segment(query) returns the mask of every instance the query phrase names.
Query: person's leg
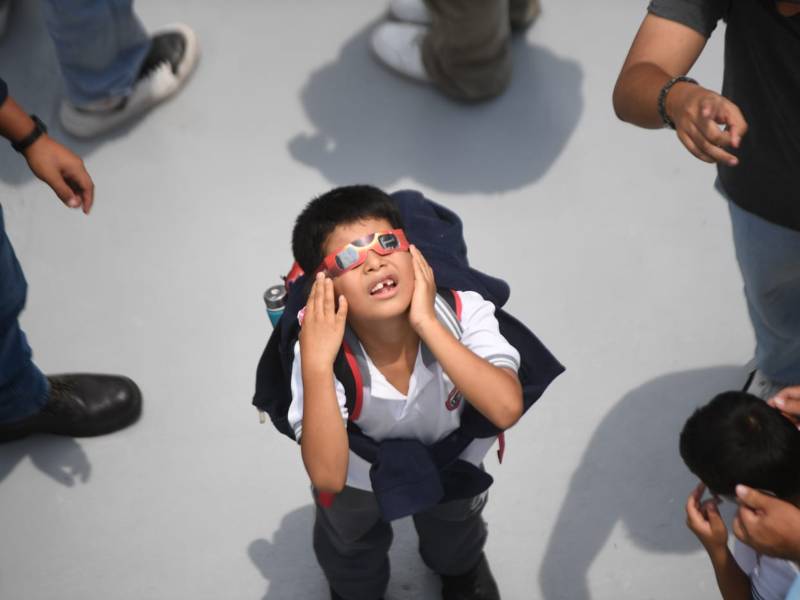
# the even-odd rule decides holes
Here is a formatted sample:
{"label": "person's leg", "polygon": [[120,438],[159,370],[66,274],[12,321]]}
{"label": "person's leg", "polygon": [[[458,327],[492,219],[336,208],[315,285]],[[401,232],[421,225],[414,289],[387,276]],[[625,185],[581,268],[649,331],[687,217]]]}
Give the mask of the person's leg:
{"label": "person's leg", "polygon": [[55,46],[67,90],[67,99],[62,103],[59,116],[65,130],[76,137],[93,137],[128,122],[169,97],[181,88],[196,65],[199,49],[196,34],[185,24],[174,24],[148,34],[133,11],[132,0],[44,0],[44,10],[47,24]]}
{"label": "person's leg", "polygon": [[47,403],[48,387],[46,378],[32,362],[30,349],[18,322],[18,316],[24,307],[27,287],[21,268],[5,231],[2,210],[0,206],[0,423],[14,422],[38,412]]}
{"label": "person's leg", "polygon": [[431,30],[422,43],[422,59],[427,73],[433,82],[445,93],[455,98],[470,101],[487,99],[499,95],[509,84],[511,73],[509,0],[426,0],[432,19]]}
{"label": "person's leg", "polygon": [[77,107],[105,101],[115,101],[130,94],[151,44],[150,37],[133,11],[132,0],[45,0],[42,4],[46,24],[53,41],[65,84],[67,97]]}
{"label": "person's leg", "polygon": [[490,571],[483,552],[487,536],[487,526],[481,515],[489,495],[485,492],[472,498],[453,501],[438,505],[412,517],[419,537],[419,551],[424,563],[443,578],[443,598],[473,598],[477,600],[493,600],[499,598],[499,592]]}
{"label": "person's leg", "polygon": [[32,362],[30,348],[18,322],[18,317],[25,305],[27,286],[20,266],[5,232],[2,211],[0,207],[0,442],[9,442],[36,433],[48,433],[71,436],[91,436],[113,432],[136,421],[141,413],[141,393],[136,384],[127,377],[107,375],[71,374],[45,377]]}
{"label": "person's leg", "polygon": [[392,531],[389,524],[381,520],[377,503],[372,493],[348,487],[336,496],[331,506],[323,508],[317,500],[313,539],[315,554],[332,590],[337,596],[346,600],[376,600],[382,597],[389,582],[389,567],[388,552],[392,539]]}
{"label": "person's leg", "polygon": [[736,255],[743,278],[746,299],[756,338],[756,363],[759,370],[767,377],[778,385],[787,384],[793,385],[800,382],[800,232],[773,224],[736,206],[729,202]]}

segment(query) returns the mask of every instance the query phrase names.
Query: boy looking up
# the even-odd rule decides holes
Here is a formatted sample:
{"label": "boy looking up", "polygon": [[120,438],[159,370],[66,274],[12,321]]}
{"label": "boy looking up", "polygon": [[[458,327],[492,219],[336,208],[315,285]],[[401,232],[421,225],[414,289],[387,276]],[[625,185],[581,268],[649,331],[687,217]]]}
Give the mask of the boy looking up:
{"label": "boy looking up", "polygon": [[[349,327],[363,351],[370,386],[361,403],[357,421],[360,430],[378,443],[398,439],[433,444],[459,428],[461,415],[467,402],[499,430],[512,426],[523,413],[522,391],[517,375],[520,354],[500,335],[493,305],[474,292],[455,292],[461,307],[460,326],[464,329],[459,341],[439,320],[433,306],[438,300],[434,274],[422,254],[404,238],[400,214],[390,196],[370,186],[353,186],[334,189],[311,202],[298,217],[292,239],[295,260],[313,279],[292,370],[292,401],[288,417],[301,446],[303,460],[317,498],[314,550],[331,587],[332,599],[375,600],[382,597],[389,580],[388,549],[392,540],[391,526],[382,519],[372,488],[369,464],[350,450],[346,425],[349,416],[343,384],[334,376],[334,362]],[[421,555],[426,564],[442,577],[444,600],[486,600],[500,598],[483,552],[487,532],[481,513],[486,501],[486,492],[442,503],[413,515]],[[459,458],[478,467],[495,438],[473,440]],[[321,497],[328,493],[336,494],[329,506]]]}
{"label": "boy looking up", "polygon": [[[732,554],[728,548],[728,530],[718,511],[719,496],[735,496],[736,484],[743,484],[797,505],[800,500],[800,433],[788,418],[753,395],[740,392],[727,392],[717,396],[707,405],[697,410],[686,423],[680,437],[680,453],[688,468],[703,481],[689,496],[686,507],[688,528],[698,537],[710,557],[722,596],[726,600],[743,599],[783,600],[799,571],[797,565],[787,560],[763,555],[737,540]],[[713,495],[711,499],[700,502],[706,486]]]}

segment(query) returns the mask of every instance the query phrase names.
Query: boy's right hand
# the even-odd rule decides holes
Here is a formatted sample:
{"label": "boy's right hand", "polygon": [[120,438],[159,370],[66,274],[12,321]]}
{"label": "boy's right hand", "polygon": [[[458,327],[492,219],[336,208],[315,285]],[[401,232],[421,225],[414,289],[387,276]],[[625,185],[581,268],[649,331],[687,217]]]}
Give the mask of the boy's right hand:
{"label": "boy's right hand", "polygon": [[344,296],[339,296],[339,308],[336,310],[332,280],[322,273],[318,273],[312,286],[306,306],[299,338],[302,364],[304,370],[315,367],[331,367],[337,355],[342,343],[345,327],[347,312],[347,302]]}
{"label": "boy's right hand", "polygon": [[714,554],[727,551],[728,530],[718,510],[719,499],[713,498],[700,503],[706,488],[704,484],[700,483],[689,496],[686,503],[687,527],[693,532],[713,558]]}

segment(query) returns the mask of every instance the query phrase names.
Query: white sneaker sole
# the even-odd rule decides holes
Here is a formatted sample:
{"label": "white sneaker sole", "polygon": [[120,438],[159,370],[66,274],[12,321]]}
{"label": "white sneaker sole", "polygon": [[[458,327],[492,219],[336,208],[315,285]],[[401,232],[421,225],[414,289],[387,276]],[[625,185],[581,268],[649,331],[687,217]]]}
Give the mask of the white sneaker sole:
{"label": "white sneaker sole", "polygon": [[116,128],[132,120],[169,98],[182,88],[198,62],[199,54],[199,46],[195,32],[186,25],[178,23],[166,26],[154,32],[153,36],[168,31],[178,31],[184,36],[186,43],[184,58],[179,65],[177,73],[173,73],[169,65],[165,63],[152,72],[143,80],[136,85],[123,108],[109,112],[93,112],[81,111],[65,100],[61,103],[59,117],[65,131],[78,138],[91,138]]}

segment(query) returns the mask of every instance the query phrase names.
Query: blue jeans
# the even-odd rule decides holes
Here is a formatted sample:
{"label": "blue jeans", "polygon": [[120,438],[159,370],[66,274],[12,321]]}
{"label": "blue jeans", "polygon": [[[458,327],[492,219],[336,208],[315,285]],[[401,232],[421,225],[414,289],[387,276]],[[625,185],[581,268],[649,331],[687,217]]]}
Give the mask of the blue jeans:
{"label": "blue jeans", "polygon": [[128,95],[150,47],[150,38],[133,11],[132,0],[44,0],[42,6],[47,26],[53,41],[65,84],[67,96],[74,105],[81,106],[100,100]]}
{"label": "blue jeans", "polygon": [[17,318],[25,304],[27,285],[20,267],[5,231],[2,210],[0,206],[0,422],[9,422],[21,419],[38,411],[46,403],[48,391],[48,381],[31,360],[31,350],[19,326]]}
{"label": "blue jeans", "polygon": [[756,362],[759,369],[774,382],[787,385],[800,385],[800,232],[771,223],[738,207],[729,201],[736,255],[743,278],[746,300],[756,339]]}

